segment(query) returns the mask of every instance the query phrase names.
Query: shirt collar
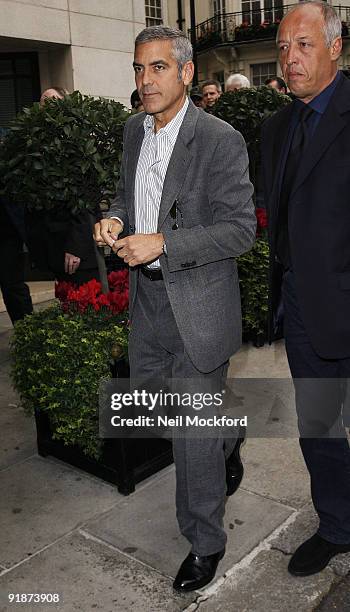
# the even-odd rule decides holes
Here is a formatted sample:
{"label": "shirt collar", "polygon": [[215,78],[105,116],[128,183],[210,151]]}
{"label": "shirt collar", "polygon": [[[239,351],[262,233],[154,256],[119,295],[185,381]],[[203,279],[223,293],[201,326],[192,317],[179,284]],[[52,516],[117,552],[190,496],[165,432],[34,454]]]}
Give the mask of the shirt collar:
{"label": "shirt collar", "polygon": [[[323,114],[326,110],[332,96],[339,81],[341,72],[339,70],[331,83],[319,94],[309,102],[308,106],[318,113]],[[301,100],[297,102],[303,106],[305,105]]]}
{"label": "shirt collar", "polygon": [[[189,105],[189,100],[187,96],[182,107],[171,121],[158,131],[157,134],[166,133],[172,143],[175,143],[178,133],[187,110]],[[153,115],[147,114],[144,120],[144,127],[145,133],[147,133],[154,130],[154,119]]]}

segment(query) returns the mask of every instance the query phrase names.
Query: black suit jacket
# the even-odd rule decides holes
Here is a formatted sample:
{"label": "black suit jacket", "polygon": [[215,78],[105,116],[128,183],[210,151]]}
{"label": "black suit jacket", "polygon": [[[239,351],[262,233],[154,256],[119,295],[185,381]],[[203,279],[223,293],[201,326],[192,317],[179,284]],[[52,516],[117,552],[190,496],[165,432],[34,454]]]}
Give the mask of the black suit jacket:
{"label": "black suit jacket", "polygon": [[73,215],[70,211],[57,209],[50,211],[26,211],[26,225],[28,249],[33,260],[39,269],[52,271],[59,279],[64,272],[65,251],[81,258],[79,270],[96,269],[97,265],[92,230],[92,223],[99,220],[102,215],[97,207],[92,220],[89,212],[83,211],[78,215]]}
{"label": "black suit jacket", "polygon": [[[337,359],[350,357],[350,81],[342,76],[325,112],[321,118],[311,142],[301,161],[289,202],[289,231],[292,267],[295,275],[298,300],[303,320],[313,348],[322,358]],[[279,284],[275,254],[277,220],[281,179],[284,169],[290,122],[294,106],[293,102],[268,120],[263,127],[262,144],[262,156],[265,198],[269,220],[270,254],[270,310],[272,311],[278,301]]]}

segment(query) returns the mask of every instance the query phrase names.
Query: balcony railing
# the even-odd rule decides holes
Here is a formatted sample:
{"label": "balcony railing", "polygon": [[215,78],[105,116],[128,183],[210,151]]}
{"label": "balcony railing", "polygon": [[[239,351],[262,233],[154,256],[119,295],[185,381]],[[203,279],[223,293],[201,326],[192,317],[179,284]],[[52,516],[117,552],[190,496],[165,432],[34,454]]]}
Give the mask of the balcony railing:
{"label": "balcony railing", "polygon": [[[279,24],[284,15],[293,5],[281,5],[266,9],[265,8],[233,13],[223,13],[215,15],[214,17],[196,25],[196,51],[198,52],[215,47],[223,45],[233,45],[260,40],[271,40],[275,39]],[[342,37],[348,37],[350,30],[350,7],[340,6],[333,6],[337,11],[342,21]],[[189,37],[191,37],[191,30],[188,31]]]}

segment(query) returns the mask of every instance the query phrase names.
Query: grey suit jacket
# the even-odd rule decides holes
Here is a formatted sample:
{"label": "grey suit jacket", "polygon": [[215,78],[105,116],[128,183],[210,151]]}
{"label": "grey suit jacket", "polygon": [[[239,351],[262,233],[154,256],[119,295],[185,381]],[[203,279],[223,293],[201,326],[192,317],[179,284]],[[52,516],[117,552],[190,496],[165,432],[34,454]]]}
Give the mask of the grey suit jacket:
{"label": "grey suit jacket", "polygon": [[[190,102],[180,130],[169,164],[163,188],[158,221],[158,231],[163,233],[168,253],[159,257],[167,292],[176,321],[188,355],[199,371],[210,372],[228,360],[241,344],[241,312],[239,288],[235,258],[252,247],[255,239],[256,219],[252,198],[253,188],[248,177],[248,157],[243,137],[229,125],[197,108]],[[131,117],[126,124],[124,134],[124,149],[121,173],[116,195],[109,212],[109,216],[118,216],[123,220],[126,232],[130,234],[135,232],[134,188],[137,163],[144,134],[144,112]],[[136,298],[139,270],[130,268],[130,318],[132,323],[133,306]],[[176,200],[178,211],[178,229],[173,229],[174,221],[169,213]]]}

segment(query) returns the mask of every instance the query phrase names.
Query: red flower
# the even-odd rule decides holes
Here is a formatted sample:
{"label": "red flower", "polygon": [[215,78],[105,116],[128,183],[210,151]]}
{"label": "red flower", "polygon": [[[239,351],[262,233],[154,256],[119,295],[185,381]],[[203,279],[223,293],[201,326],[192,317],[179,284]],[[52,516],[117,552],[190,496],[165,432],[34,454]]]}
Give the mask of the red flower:
{"label": "red flower", "polygon": [[73,289],[73,284],[65,281],[61,281],[59,282],[55,282],[55,297],[61,301],[61,302],[65,302],[67,299],[68,292],[72,289]]}
{"label": "red flower", "polygon": [[108,276],[108,280],[109,286],[111,291],[123,291],[128,290],[129,284],[129,273],[127,269],[116,271],[111,272]]}
{"label": "red flower", "polygon": [[268,226],[267,216],[266,209],[260,207],[256,208],[257,225],[259,229],[266,229]]}
{"label": "red flower", "polygon": [[101,283],[94,279],[82,285],[78,288],[70,283],[62,282],[56,283],[55,290],[56,297],[60,300],[62,308],[64,312],[77,312],[84,313],[92,310],[98,313],[101,309],[109,311],[113,314],[118,314],[127,310],[128,306],[128,294],[129,284],[128,280],[129,276],[127,269],[113,272],[108,277],[110,289],[107,295],[102,293],[101,288]]}

